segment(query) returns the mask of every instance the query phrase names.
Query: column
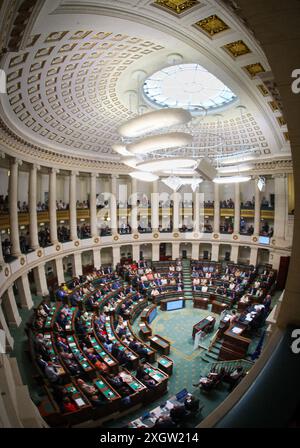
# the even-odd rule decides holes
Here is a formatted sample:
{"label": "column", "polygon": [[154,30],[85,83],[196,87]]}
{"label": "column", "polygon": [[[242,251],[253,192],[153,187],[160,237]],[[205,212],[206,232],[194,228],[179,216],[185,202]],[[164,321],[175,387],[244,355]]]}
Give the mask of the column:
{"label": "column", "polygon": [[214,233],[219,233],[220,231],[220,199],[219,188],[219,184],[215,183],[214,184],[214,227],[213,229]]}
{"label": "column", "polygon": [[180,249],[180,245],[179,241],[177,244],[177,242],[173,242],[172,245],[172,260],[175,260],[180,257],[179,255]]}
{"label": "column", "polygon": [[138,231],[138,215],[137,196],[137,179],[133,178],[132,179],[131,198],[131,223],[132,233],[137,233]]}
{"label": "column", "polygon": [[73,241],[78,239],[77,228],[77,223],[76,194],[76,177],[79,173],[75,171],[71,171],[69,178],[69,207],[70,229],[70,239]]}
{"label": "column", "polygon": [[90,176],[90,221],[91,237],[95,237],[98,236],[97,223],[97,218],[96,197],[96,179],[98,175],[95,173],[91,173]]}
{"label": "column", "polygon": [[257,185],[257,180],[255,180],[255,200],[254,219],[254,235],[259,235],[260,231],[260,216],[261,204],[260,191]]}
{"label": "column", "polygon": [[62,257],[57,257],[59,258],[55,258],[55,267],[57,279],[58,285],[60,285],[63,283],[65,283],[64,271],[63,266],[63,261]]}
{"label": "column", "polygon": [[[194,193],[193,194],[193,214],[194,228],[194,232],[199,232],[200,230],[200,199],[199,188],[198,185]],[[199,249],[198,247],[198,251],[199,253]]]}
{"label": "column", "polygon": [[132,247],[132,257],[133,261],[134,261],[138,262],[140,259],[140,244],[133,244]]}
{"label": "column", "polygon": [[101,253],[99,248],[95,249],[93,249],[93,257],[94,265],[95,269],[100,269],[101,267]]}
{"label": "column", "polygon": [[4,294],[3,296],[2,305],[6,316],[8,321],[8,324],[14,326],[19,326],[22,320],[19,313],[16,302],[12,286],[10,286]]}
{"label": "column", "polygon": [[173,196],[173,232],[174,232],[178,231],[180,223],[180,193],[176,192],[174,192],[172,196]]}
{"label": "column", "polygon": [[74,277],[79,277],[81,274],[82,276],[82,262],[81,253],[74,253],[72,259],[72,273]]}
{"label": "column", "polygon": [[230,259],[233,263],[237,264],[238,263],[238,259],[239,247],[238,245],[231,245],[231,250]]}
{"label": "column", "polygon": [[17,288],[18,288],[18,292],[20,299],[22,309],[23,308],[31,309],[32,308],[34,304],[33,303],[32,296],[29,283],[28,276],[27,274],[24,274],[16,280]]}
{"label": "column", "polygon": [[50,239],[52,244],[54,244],[58,242],[57,233],[57,223],[56,200],[56,174],[60,171],[58,170],[54,168],[53,167],[50,171],[49,176],[49,207],[50,229]]}
{"label": "column", "polygon": [[36,164],[32,164],[30,169],[29,180],[29,215],[30,219],[29,224],[29,228],[31,248],[35,251],[39,246],[38,232],[37,211],[37,170],[40,168]]}
{"label": "column", "polygon": [[111,191],[110,210],[110,214],[111,224],[112,234],[116,234],[118,233],[117,210],[117,176],[115,175],[111,175]]}
{"label": "column", "polygon": [[160,243],[152,243],[152,261],[159,261],[160,259]]}
{"label": "column", "polygon": [[46,278],[45,269],[44,265],[40,265],[33,269],[34,279],[36,287],[36,294],[43,297],[49,295]]}
{"label": "column", "polygon": [[256,247],[251,247],[250,253],[250,257],[249,264],[255,266],[257,265],[258,252],[258,248]]}
{"label": "column", "polygon": [[10,166],[10,171],[8,191],[9,199],[9,205],[10,227],[10,237],[12,248],[11,252],[13,256],[17,257],[21,255],[19,236],[18,211],[17,205],[18,199],[18,167],[22,162],[16,159],[12,159]]}
{"label": "column", "polygon": [[212,261],[219,261],[219,244],[215,243],[212,243],[211,260]]}
{"label": "column", "polygon": [[158,180],[155,180],[152,185],[151,204],[151,227],[153,232],[157,232],[159,228],[159,201],[158,184]]}
{"label": "column", "polygon": [[114,269],[119,262],[120,264],[120,247],[118,246],[113,246],[112,250],[113,252],[113,267]]}
{"label": "column", "polygon": [[274,227],[274,237],[278,239],[284,240],[285,238],[286,229],[288,213],[287,212],[287,201],[288,197],[287,184],[287,178],[285,174],[280,175],[275,175],[275,204]]}
{"label": "column", "polygon": [[197,242],[193,242],[192,245],[192,259],[195,260],[199,260],[199,243]]}
{"label": "column", "polygon": [[4,264],[5,263],[3,255],[2,244],[2,240],[1,231],[0,233],[0,266]]}
{"label": "column", "polygon": [[2,307],[0,307],[0,329],[4,331],[5,332],[6,344],[6,350],[8,351],[13,350],[14,344],[14,340],[12,337],[8,326],[3,312]]}
{"label": "column", "polygon": [[237,181],[237,183],[235,183],[235,194],[234,213],[234,233],[240,233],[240,185]]}

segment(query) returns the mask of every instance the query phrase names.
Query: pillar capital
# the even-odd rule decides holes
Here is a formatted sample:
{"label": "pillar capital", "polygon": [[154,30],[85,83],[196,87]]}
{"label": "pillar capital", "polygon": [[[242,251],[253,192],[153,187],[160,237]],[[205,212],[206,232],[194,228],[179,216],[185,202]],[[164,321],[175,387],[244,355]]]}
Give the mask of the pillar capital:
{"label": "pillar capital", "polygon": [[22,166],[23,162],[21,159],[17,158],[12,158],[11,162],[12,164],[16,164],[18,166]]}
{"label": "pillar capital", "polygon": [[91,172],[90,175],[91,178],[98,178],[99,176],[99,174],[94,172]]}
{"label": "pillar capital", "polygon": [[78,176],[79,175],[79,171],[73,170],[71,170],[70,173],[71,176]]}
{"label": "pillar capital", "polygon": [[31,163],[31,170],[35,170],[37,171],[41,170],[41,166],[38,164],[37,163],[33,163],[32,165]]}
{"label": "pillar capital", "polygon": [[51,168],[50,169],[50,173],[53,174],[59,174],[60,170],[57,168],[53,167]]}

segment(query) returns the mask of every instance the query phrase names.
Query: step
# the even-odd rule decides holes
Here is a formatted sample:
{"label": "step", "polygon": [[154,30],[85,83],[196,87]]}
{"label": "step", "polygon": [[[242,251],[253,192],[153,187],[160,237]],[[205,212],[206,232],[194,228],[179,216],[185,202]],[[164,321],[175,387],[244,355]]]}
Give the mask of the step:
{"label": "step", "polygon": [[213,346],[210,351],[209,353],[213,353],[214,354],[219,355],[220,349],[220,347],[217,347]]}
{"label": "step", "polygon": [[218,359],[219,355],[214,354],[210,352],[207,352],[203,355],[202,360],[204,357],[206,361],[207,359],[207,362],[216,362]]}

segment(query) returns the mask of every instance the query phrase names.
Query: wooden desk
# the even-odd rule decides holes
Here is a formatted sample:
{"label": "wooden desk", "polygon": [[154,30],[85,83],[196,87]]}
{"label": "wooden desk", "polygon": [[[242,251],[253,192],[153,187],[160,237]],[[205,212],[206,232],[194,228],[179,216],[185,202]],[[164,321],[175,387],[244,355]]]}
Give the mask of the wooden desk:
{"label": "wooden desk", "polygon": [[110,411],[117,408],[117,405],[121,399],[121,396],[109,385],[105,379],[102,376],[98,378],[93,380],[93,382],[98,391],[102,394],[111,406],[110,407]]}
{"label": "wooden desk", "polygon": [[143,341],[143,340],[138,337],[133,330],[130,324],[129,322],[128,327],[129,329],[134,338],[140,342],[147,351],[147,353],[146,358],[149,363],[155,362],[156,352],[156,351],[151,348],[146,344]]}
{"label": "wooden desk", "polygon": [[166,355],[170,353],[170,342],[162,337],[158,335],[154,335],[154,336],[149,337],[150,346]]}
{"label": "wooden desk", "polygon": [[209,299],[202,297],[194,297],[193,300],[193,307],[196,308],[207,310],[209,302]]}
{"label": "wooden desk", "polygon": [[152,331],[151,329],[146,322],[143,322],[139,324],[139,333],[144,340],[148,340],[151,335],[152,335]]}
{"label": "wooden desk", "polygon": [[212,303],[212,310],[211,310],[213,313],[220,314],[226,309],[229,309],[229,306],[225,303],[221,303],[217,301],[213,300]]}
{"label": "wooden desk", "polygon": [[221,337],[226,330],[230,327],[231,322],[230,317],[229,315],[225,315],[222,319],[219,324],[219,337]]}
{"label": "wooden desk", "polygon": [[181,292],[177,294],[181,294],[176,297],[175,298],[173,294],[173,297],[169,299],[164,299],[160,301],[160,309],[164,311],[168,310],[167,309],[167,304],[171,302],[175,302],[181,300],[183,301],[183,309],[185,306],[185,300],[186,300],[183,295],[182,297],[183,292]]}
{"label": "wooden desk", "polygon": [[243,335],[245,331],[245,326],[238,323],[234,323],[223,333],[223,341],[222,346],[220,350],[219,359],[222,360],[228,360],[241,359],[245,357],[247,353],[250,342],[251,344],[251,339],[244,337]]}
{"label": "wooden desk", "polygon": [[67,341],[71,351],[74,356],[84,371],[85,372],[90,372],[95,370],[95,368],[81,350],[79,346],[78,341],[76,336],[67,336]]}
{"label": "wooden desk", "polygon": [[159,369],[168,374],[168,375],[172,375],[173,371],[173,364],[174,366],[173,360],[165,356],[162,356],[162,357],[158,359],[158,365]]}
{"label": "wooden desk", "polygon": [[213,332],[216,319],[212,316],[207,316],[207,317],[203,319],[199,322],[194,325],[193,328],[192,336],[194,340],[194,338],[196,333],[201,330],[207,333]]}
{"label": "wooden desk", "polygon": [[154,305],[149,306],[145,308],[141,314],[141,321],[149,323],[150,318],[153,311],[155,314],[155,309],[156,311],[157,307],[154,303]]}
{"label": "wooden desk", "polygon": [[[150,364],[146,363],[145,366],[145,371],[156,383],[156,391],[157,395],[161,395],[163,393],[167,390],[167,385],[169,377],[167,374],[158,369],[153,368]],[[151,393],[152,391],[151,390],[149,395],[153,395]],[[153,396],[148,398],[153,399]]]}

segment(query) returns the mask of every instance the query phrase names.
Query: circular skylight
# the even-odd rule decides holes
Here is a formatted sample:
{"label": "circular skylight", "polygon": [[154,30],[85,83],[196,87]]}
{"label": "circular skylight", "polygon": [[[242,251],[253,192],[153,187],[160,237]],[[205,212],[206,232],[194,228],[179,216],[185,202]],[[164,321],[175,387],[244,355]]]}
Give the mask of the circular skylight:
{"label": "circular skylight", "polygon": [[237,97],[227,86],[214,75],[198,64],[181,64],[168,67],[156,72],[145,80],[143,87],[143,91],[146,98],[153,104],[159,107],[183,108],[188,110],[193,113],[199,113],[203,112],[203,108],[208,111],[215,111],[236,101]]}

